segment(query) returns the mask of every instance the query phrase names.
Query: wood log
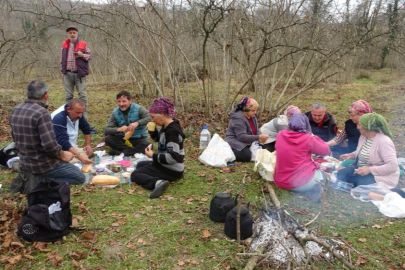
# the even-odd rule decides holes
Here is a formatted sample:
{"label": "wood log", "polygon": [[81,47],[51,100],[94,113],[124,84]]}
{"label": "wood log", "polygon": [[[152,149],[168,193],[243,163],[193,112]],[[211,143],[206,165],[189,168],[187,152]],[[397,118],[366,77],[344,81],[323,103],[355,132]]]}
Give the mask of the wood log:
{"label": "wood log", "polygon": [[261,254],[265,251],[265,247],[261,245],[256,249],[256,255],[250,258],[244,269],[245,270],[252,270],[256,267],[258,259],[259,259]]}

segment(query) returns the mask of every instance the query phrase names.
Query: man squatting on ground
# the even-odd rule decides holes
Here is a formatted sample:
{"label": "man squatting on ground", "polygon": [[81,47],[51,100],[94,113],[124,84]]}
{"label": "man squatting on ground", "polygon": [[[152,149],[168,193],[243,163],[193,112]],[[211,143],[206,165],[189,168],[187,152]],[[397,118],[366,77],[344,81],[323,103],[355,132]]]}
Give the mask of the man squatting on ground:
{"label": "man squatting on ground", "polygon": [[[84,116],[85,108],[85,102],[79,99],[71,99],[69,103],[60,107],[51,114],[53,126],[57,141],[61,145],[63,150],[71,152],[76,157],[70,162],[81,162],[84,164],[91,164],[92,162],[88,157],[93,154],[93,150],[91,146],[91,128]],[[77,140],[79,133],[79,129],[81,130],[84,136],[85,144],[83,148],[78,148],[77,144]]]}
{"label": "man squatting on ground", "polygon": [[92,55],[90,50],[86,42],[78,39],[78,29],[74,27],[70,27],[66,29],[68,38],[63,42],[61,52],[61,72],[63,75],[63,79],[66,98],[66,105],[74,96],[74,87],[76,86],[78,93],[79,98],[85,102],[86,110],[87,110],[86,78],[89,73],[89,66],[88,62],[92,59]]}
{"label": "man squatting on ground", "polygon": [[[110,155],[118,155],[122,153],[126,156],[132,156],[136,153],[145,153],[145,149],[150,143],[147,138],[147,134],[146,127],[147,123],[151,121],[148,110],[138,104],[132,102],[132,98],[130,93],[124,90],[117,94],[116,99],[118,107],[114,110],[109,119],[104,130],[106,145],[112,148],[110,151]],[[123,139],[126,132],[134,132],[128,141]]]}
{"label": "man squatting on ground", "polygon": [[51,178],[60,181],[65,181],[71,184],[83,184],[85,181],[85,176],[79,168],[70,163],[74,156],[71,152],[63,151],[61,146],[57,143],[50,114],[47,109],[49,88],[42,80],[38,79],[33,81],[28,85],[27,92],[27,99],[22,103],[13,108],[9,119],[10,123],[12,136],[20,157],[20,167],[22,171],[26,171],[44,178]]}

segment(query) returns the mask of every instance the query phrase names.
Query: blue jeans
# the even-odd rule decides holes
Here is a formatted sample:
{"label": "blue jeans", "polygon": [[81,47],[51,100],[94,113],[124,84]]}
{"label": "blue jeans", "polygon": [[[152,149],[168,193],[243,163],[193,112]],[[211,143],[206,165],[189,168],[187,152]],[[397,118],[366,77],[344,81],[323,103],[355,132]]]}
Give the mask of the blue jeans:
{"label": "blue jeans", "polygon": [[85,181],[85,176],[78,167],[70,163],[64,163],[60,165],[51,170],[41,174],[38,175],[45,178],[51,178],[57,181],[62,181],[67,182],[72,185],[76,185],[83,184]]}

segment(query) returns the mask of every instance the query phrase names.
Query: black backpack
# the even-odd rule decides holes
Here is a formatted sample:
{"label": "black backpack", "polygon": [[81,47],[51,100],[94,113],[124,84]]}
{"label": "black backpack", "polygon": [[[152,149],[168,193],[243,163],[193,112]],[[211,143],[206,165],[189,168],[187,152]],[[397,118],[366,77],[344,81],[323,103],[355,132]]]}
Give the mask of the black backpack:
{"label": "black backpack", "polygon": [[[69,227],[72,223],[72,216],[70,208],[70,185],[66,182],[62,182],[46,179],[42,179],[32,191],[28,194],[27,194],[28,206],[24,211],[23,216],[18,227],[17,235],[30,242],[54,242],[60,240],[65,236],[69,234]],[[57,211],[52,214],[49,214],[48,207],[56,202],[60,202],[61,211]]]}

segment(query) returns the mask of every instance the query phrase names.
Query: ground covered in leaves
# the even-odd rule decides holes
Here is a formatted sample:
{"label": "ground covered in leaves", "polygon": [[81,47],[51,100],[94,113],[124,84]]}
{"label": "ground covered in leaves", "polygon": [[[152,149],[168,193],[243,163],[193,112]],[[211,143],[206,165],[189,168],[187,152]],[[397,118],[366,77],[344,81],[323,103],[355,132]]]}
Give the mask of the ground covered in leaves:
{"label": "ground covered in leaves", "polygon": [[[72,232],[61,241],[54,243],[28,243],[16,237],[16,229],[26,204],[25,196],[8,194],[7,190],[12,180],[17,175],[9,170],[1,169],[0,182],[3,186],[0,191],[0,265],[6,269],[171,269],[242,269],[249,257],[236,254],[247,252],[247,246],[239,246],[224,235],[222,224],[212,222],[208,217],[210,200],[215,193],[222,192],[238,193],[243,177],[246,172],[244,204],[250,203],[251,212],[256,219],[265,199],[269,198],[264,188],[265,182],[253,170],[253,163],[236,163],[236,167],[216,168],[204,166],[197,160],[200,153],[198,146],[199,132],[202,124],[208,124],[212,133],[217,132],[223,137],[228,123],[219,121],[223,112],[218,108],[209,119],[191,109],[184,112],[179,112],[179,118],[188,137],[186,141],[186,170],[184,178],[171,185],[160,199],[149,200],[149,192],[135,185],[123,185],[110,190],[89,186],[71,187],[72,212],[74,216]],[[347,194],[331,190],[328,194],[327,210],[324,218],[323,235],[343,242],[354,250],[349,258],[353,264],[363,269],[405,269],[405,220],[383,217],[372,204],[356,201]],[[385,71],[371,72],[370,78],[357,79],[346,85],[326,84],[305,94],[293,103],[306,111],[314,100],[325,101],[330,112],[336,116],[341,128],[347,117],[347,107],[355,100],[364,99],[370,102],[375,111],[387,117],[395,135],[398,156],[405,157],[404,132],[405,117],[403,104],[405,99],[405,79]],[[94,145],[103,140],[102,129],[115,104],[114,95],[124,87],[130,90],[130,86],[89,84],[88,89],[90,107],[88,120],[100,132],[92,137]],[[25,84],[0,89],[0,142],[1,147],[11,140],[8,123],[8,116],[13,106],[23,100]],[[289,192],[275,188],[284,208],[303,224],[312,219],[320,211],[320,205],[312,204],[303,196],[296,196]],[[50,82],[50,108],[55,109],[63,103],[64,93],[59,82]],[[321,259],[312,261],[313,269],[344,269],[338,261],[331,262]],[[153,98],[137,95],[135,100],[147,108]],[[274,266],[259,263],[258,269],[274,269]],[[318,227],[315,221],[311,229]],[[401,180],[402,188],[405,181]]]}

